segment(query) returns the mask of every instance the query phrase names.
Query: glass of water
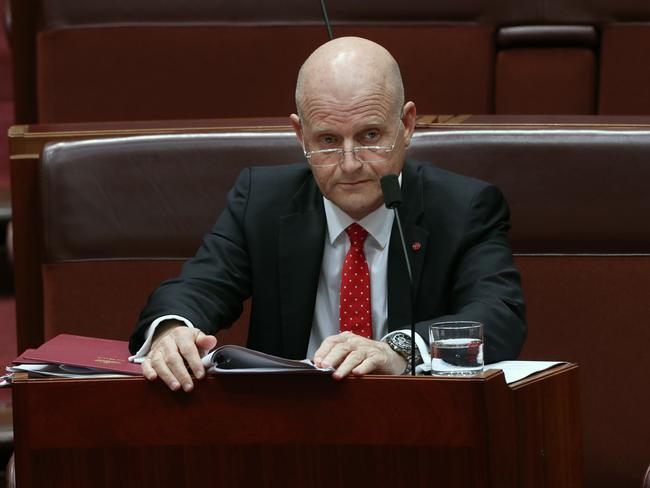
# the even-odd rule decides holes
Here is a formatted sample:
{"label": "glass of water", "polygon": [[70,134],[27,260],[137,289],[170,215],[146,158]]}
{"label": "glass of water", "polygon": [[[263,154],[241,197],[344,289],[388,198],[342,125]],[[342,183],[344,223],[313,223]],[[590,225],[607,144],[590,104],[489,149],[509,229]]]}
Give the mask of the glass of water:
{"label": "glass of water", "polygon": [[447,321],[433,323],[430,327],[431,365],[431,374],[446,376],[469,376],[480,374],[483,370],[484,363],[483,356],[483,326],[480,322],[470,321]]}

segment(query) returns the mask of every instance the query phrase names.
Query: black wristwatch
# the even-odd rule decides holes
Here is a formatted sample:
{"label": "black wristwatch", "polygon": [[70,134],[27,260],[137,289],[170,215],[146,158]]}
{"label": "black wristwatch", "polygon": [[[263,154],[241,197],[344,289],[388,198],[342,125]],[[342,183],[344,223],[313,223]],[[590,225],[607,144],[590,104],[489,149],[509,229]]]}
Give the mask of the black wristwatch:
{"label": "black wristwatch", "polygon": [[[412,367],[411,342],[411,337],[405,333],[399,332],[390,336],[385,340],[389,347],[403,357],[407,362],[405,369],[401,375],[410,374]],[[416,345],[415,352],[415,356],[416,366],[424,362],[419,350]]]}

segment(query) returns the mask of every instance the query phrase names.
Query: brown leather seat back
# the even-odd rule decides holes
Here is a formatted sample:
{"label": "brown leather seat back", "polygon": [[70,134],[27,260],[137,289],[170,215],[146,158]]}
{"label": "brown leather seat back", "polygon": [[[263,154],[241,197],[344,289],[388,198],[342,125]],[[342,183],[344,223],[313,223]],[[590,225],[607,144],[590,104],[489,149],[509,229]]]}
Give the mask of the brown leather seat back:
{"label": "brown leather seat back", "polygon": [[[246,166],[303,162],[302,150],[291,132],[271,133],[235,133],[152,136],[52,144],[45,147],[42,157],[42,197],[44,240],[43,287],[46,339],[62,332],[126,339],[134,327],[138,314],[148,295],[160,281],[177,274],[182,263],[196,252],[204,233],[208,231],[225,205],[227,193],[232,186],[238,173]],[[245,327],[234,328],[236,342],[245,342]]]}
{"label": "brown leather seat back", "polygon": [[602,130],[579,129],[509,130],[481,130],[428,131],[416,133],[409,153],[411,157],[429,161],[440,167],[497,184],[504,192],[511,206],[513,227],[510,236],[516,253],[650,253],[650,226],[641,224],[650,214],[650,193],[646,190],[650,175],[650,132],[641,130]]}
{"label": "brown leather seat back", "polygon": [[594,26],[578,25],[517,25],[502,27],[497,34],[498,51],[495,69],[495,114],[596,114],[596,99],[598,35]]}

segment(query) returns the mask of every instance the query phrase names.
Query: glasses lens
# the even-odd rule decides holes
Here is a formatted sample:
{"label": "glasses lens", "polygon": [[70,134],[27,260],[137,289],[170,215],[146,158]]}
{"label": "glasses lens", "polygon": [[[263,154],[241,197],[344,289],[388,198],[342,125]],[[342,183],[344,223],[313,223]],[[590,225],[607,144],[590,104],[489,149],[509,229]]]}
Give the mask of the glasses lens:
{"label": "glasses lens", "polygon": [[341,155],[339,151],[334,150],[332,151],[315,151],[310,154],[310,161],[311,165],[316,166],[330,166],[339,164],[341,159]]}
{"label": "glasses lens", "polygon": [[[337,149],[329,149],[317,150],[306,152],[310,165],[318,167],[333,166],[341,163],[348,152],[352,153],[355,159],[362,163],[383,163],[389,160],[390,158],[399,134],[399,125],[398,130],[394,137],[392,144],[388,145],[358,146],[349,151],[345,151],[341,148]],[[380,142],[384,142],[388,138],[384,136]]]}
{"label": "glasses lens", "polygon": [[372,163],[376,163],[385,162],[389,158],[390,154],[390,147],[359,147],[355,149],[356,157],[359,161],[363,162]]}

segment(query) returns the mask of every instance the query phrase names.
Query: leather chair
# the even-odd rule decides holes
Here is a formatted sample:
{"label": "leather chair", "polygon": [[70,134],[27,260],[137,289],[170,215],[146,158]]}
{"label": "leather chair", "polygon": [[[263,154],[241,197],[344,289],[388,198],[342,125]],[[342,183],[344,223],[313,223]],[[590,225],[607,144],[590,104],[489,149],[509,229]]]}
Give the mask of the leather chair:
{"label": "leather chair", "polygon": [[[227,194],[240,171],[246,166],[298,162],[305,159],[292,131],[155,136],[50,144],[43,150],[41,175],[44,256],[42,264],[43,286],[44,333],[46,339],[62,332],[127,340],[150,292],[163,280],[177,275],[182,263],[197,251],[204,233],[208,231],[225,205]],[[233,335],[221,337],[220,342],[246,343],[246,326],[232,328]],[[247,323],[247,313],[239,320]]]}
{"label": "leather chair", "polygon": [[599,39],[594,26],[577,25],[553,26],[534,26],[525,25],[503,27],[499,29],[497,36],[497,53],[495,71],[495,114],[596,114],[597,53]]}

